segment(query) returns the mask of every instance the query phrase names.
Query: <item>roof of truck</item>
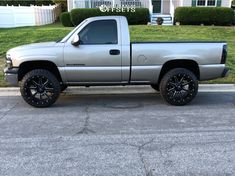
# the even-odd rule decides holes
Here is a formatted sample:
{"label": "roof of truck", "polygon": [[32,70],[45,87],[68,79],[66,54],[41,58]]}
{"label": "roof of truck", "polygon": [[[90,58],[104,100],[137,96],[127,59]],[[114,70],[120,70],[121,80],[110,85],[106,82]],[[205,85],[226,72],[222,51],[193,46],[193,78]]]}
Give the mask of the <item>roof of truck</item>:
{"label": "roof of truck", "polygon": [[93,17],[87,18],[87,20],[94,19],[114,19],[121,18],[126,19],[126,17],[124,16],[95,16],[97,17]]}

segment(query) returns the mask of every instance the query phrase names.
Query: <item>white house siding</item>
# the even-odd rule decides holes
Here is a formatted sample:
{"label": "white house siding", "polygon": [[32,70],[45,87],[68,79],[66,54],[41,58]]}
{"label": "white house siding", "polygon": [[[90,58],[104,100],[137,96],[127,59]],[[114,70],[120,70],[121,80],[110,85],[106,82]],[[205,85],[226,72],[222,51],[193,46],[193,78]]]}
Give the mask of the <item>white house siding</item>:
{"label": "white house siding", "polygon": [[[222,1],[221,6],[224,7],[231,7],[231,1],[233,0],[220,0]],[[181,5],[186,6],[190,6],[188,7],[192,6],[192,0],[183,0],[183,4]]]}
{"label": "white house siding", "polygon": [[231,7],[231,4],[232,0],[222,0],[222,2],[221,6],[224,7]]}
{"label": "white house siding", "polygon": [[67,0],[67,5],[68,11],[71,11],[73,9],[74,3],[73,5],[73,0]]}
{"label": "white house siding", "polygon": [[[163,12],[161,13],[165,14],[169,14],[171,9],[170,10],[170,5],[171,1],[169,0],[163,0],[162,3],[162,10]],[[172,0],[172,1],[174,8],[181,6],[181,0]]]}
{"label": "white house siding", "polygon": [[[97,0],[68,0],[68,11],[70,11],[74,8],[94,8],[98,7],[103,4],[110,7],[118,7],[125,6],[129,5],[130,6],[132,5],[136,7],[142,7],[149,8],[150,6],[150,0],[139,0],[138,2],[134,1],[127,0],[126,2],[121,0],[103,0],[105,1]],[[72,7],[71,5],[72,3]]]}
{"label": "white house siding", "polygon": [[[172,2],[174,6],[174,8],[176,8],[182,6],[187,7],[191,7],[192,5],[192,0],[172,0]],[[163,14],[169,14],[170,10],[170,0],[163,0],[163,9],[162,7],[163,11]],[[224,7],[231,7],[231,1],[233,0],[222,0],[221,6]]]}
{"label": "white house siding", "polygon": [[190,6],[188,7],[192,6],[192,0],[183,0],[182,6],[187,6],[185,7]]}
{"label": "white house siding", "polygon": [[161,13],[165,14],[169,14],[170,12],[170,1],[169,0],[165,1],[163,0],[162,5],[162,10],[163,12]]}
{"label": "white house siding", "polygon": [[[183,6],[186,7],[191,7],[192,5],[192,0],[162,0],[162,14],[172,14],[172,10],[173,8],[173,12],[175,8]],[[68,0],[68,11],[70,11],[74,8],[91,8],[95,5],[93,4],[92,6],[92,2],[103,2],[99,0]],[[150,12],[152,7],[151,4],[151,0],[138,0],[141,2],[141,6],[144,7],[149,8],[150,10]],[[110,1],[111,5],[114,6],[120,6],[122,0],[104,0],[105,2]],[[224,7],[230,7],[231,3],[232,0],[222,0],[221,6]],[[130,1],[132,0],[128,0],[126,1]]]}
{"label": "white house siding", "polygon": [[183,5],[183,0],[172,0],[174,8],[175,8],[179,7]]}

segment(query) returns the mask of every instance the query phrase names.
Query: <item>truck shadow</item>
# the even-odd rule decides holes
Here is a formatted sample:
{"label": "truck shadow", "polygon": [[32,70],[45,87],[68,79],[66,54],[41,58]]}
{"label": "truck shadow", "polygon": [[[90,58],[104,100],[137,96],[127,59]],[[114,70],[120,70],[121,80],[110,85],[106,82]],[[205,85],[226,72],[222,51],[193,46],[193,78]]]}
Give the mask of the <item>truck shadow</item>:
{"label": "truck shadow", "polygon": [[[167,104],[163,101],[159,93],[140,93],[136,94],[118,94],[88,95],[89,94],[81,95],[77,94],[73,95],[61,95],[58,101],[53,107],[60,107],[83,106],[89,104],[89,105],[100,106],[104,106],[108,108],[121,109],[135,108],[139,108],[143,106],[167,106],[174,107]],[[235,94],[233,93],[198,93],[198,94],[194,100],[189,104],[183,107],[194,106],[215,106],[234,105],[235,103]]]}

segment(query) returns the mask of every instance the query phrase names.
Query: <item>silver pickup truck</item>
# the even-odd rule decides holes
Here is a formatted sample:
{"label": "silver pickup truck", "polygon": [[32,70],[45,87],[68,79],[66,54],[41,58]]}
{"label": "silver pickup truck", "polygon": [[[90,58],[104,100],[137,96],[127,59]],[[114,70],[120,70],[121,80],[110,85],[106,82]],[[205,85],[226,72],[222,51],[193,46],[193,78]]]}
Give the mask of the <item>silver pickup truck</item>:
{"label": "silver pickup truck", "polygon": [[223,42],[130,42],[128,24],[126,18],[121,16],[104,16],[89,18],[85,20],[60,41],[26,45],[17,47],[9,50],[6,55],[5,79],[13,85],[20,85],[20,89],[22,96],[27,103],[36,107],[47,107],[53,104],[59,96],[61,91],[65,90],[68,86],[72,86],[125,85],[151,85],[152,88],[158,91],[166,102],[173,105],[184,105],[190,102],[196,95],[198,91],[198,81],[214,79],[227,76],[229,71],[225,66],[227,54],[227,44]]}

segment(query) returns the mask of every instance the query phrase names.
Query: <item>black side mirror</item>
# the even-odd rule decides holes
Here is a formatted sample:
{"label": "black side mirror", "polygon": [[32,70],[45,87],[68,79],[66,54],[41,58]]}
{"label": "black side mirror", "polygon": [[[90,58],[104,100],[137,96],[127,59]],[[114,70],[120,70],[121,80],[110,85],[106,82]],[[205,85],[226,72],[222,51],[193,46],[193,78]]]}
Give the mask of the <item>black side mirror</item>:
{"label": "black side mirror", "polygon": [[71,42],[72,45],[74,46],[78,46],[80,44],[79,35],[76,35],[72,41]]}

